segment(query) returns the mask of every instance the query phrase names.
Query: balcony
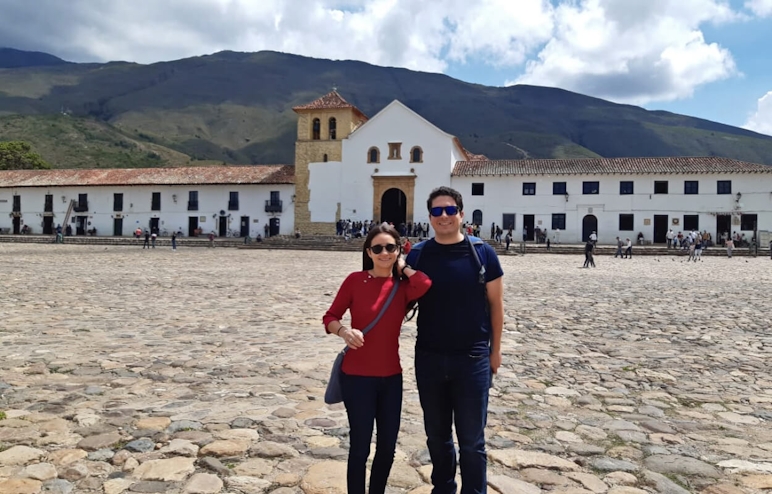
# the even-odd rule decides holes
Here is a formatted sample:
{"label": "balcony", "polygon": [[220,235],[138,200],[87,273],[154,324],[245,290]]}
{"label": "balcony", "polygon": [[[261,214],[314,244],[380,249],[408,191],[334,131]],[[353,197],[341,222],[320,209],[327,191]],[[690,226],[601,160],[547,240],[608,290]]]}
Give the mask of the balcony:
{"label": "balcony", "polygon": [[80,203],[76,203],[73,209],[76,212],[85,212],[89,211],[88,202],[78,202]]}
{"label": "balcony", "polygon": [[281,213],[283,210],[283,201],[279,200],[266,200],[265,205],[265,212],[272,213]]}
{"label": "balcony", "polygon": [[239,201],[229,201],[228,204],[228,210],[231,211],[238,211],[239,209]]}
{"label": "balcony", "polygon": [[188,201],[188,208],[187,206],[188,211],[198,211],[199,209],[199,202],[197,201]]}

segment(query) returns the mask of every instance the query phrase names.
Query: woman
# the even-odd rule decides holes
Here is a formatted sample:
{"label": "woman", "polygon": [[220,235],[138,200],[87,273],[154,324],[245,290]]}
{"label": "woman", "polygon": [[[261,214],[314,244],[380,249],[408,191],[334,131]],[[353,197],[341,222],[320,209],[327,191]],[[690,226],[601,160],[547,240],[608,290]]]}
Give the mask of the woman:
{"label": "woman", "polygon": [[[432,283],[426,275],[407,266],[400,256],[401,237],[394,227],[384,223],[371,229],[365,240],[363,251],[363,270],[350,274],[343,283],[323,319],[326,331],[342,338],[349,348],[342,365],[341,387],[350,427],[350,448],[347,472],[348,494],[365,494],[365,466],[369,455],[374,421],[377,426],[376,452],[371,469],[369,494],[383,494],[393,461],[400,422],[402,395],[402,373],[398,351],[400,330],[408,302],[419,298],[427,292]],[[377,324],[364,336],[358,328],[364,328],[376,318],[398,278],[403,278],[391,303]],[[348,309],[351,316],[351,328],[344,326],[340,321]]]}

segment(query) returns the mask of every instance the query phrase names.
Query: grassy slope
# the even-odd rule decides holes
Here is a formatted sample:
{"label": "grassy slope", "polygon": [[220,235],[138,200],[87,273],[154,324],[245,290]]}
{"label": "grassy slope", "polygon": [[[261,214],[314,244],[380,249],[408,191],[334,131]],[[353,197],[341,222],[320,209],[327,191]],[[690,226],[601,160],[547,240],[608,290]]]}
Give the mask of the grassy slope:
{"label": "grassy slope", "polygon": [[61,115],[44,116],[8,116],[0,117],[0,141],[21,140],[30,142],[36,152],[55,168],[115,168],[174,166],[184,166],[190,162],[190,158],[183,154],[152,143],[141,142],[128,137],[107,124],[91,120]]}
{"label": "grassy slope", "polygon": [[442,75],[373,66],[361,62],[320,60],[270,52],[244,53],[223,52],[218,54],[144,66],[135,64],[76,65],[0,70],[0,113],[51,114],[63,109],[112,124],[124,135],[137,141],[152,142],[198,159],[243,163],[293,163],[296,118],[291,106],[306,103],[334,87],[371,117],[396,97],[443,130],[459,137],[468,150],[494,158],[555,157],[719,155],[772,164],[772,138],[712,122],[664,112],[650,112],[634,106],[621,105],[557,89],[523,86],[493,88],[461,82]]}

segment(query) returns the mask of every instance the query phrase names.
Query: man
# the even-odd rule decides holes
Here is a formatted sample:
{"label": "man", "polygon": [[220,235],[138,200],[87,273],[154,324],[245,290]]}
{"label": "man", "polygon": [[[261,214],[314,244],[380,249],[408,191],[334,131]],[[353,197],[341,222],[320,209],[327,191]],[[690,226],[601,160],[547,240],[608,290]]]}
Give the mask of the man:
{"label": "man", "polygon": [[455,494],[457,490],[455,479],[457,463],[452,431],[454,422],[459,445],[462,482],[461,494],[482,494],[486,492],[487,472],[484,431],[486,423],[489,392],[492,376],[501,366],[501,342],[503,326],[503,271],[493,248],[478,239],[467,239],[461,231],[464,216],[462,195],[450,187],[441,187],[432,191],[427,202],[434,238],[415,246],[407,258],[407,264],[423,271],[432,279],[432,287],[419,301],[415,366],[416,378],[424,419],[428,447],[433,466],[432,474],[433,494]]}
{"label": "man", "polygon": [[675,235],[672,229],[669,229],[669,230],[666,235],[667,243],[667,249],[670,250],[673,243],[673,239],[675,238]]}
{"label": "man", "polygon": [[617,247],[614,257],[615,258],[620,257],[621,259],[623,254],[622,251],[623,243],[621,239],[618,237],[616,237]]}
{"label": "man", "polygon": [[632,259],[632,244],[631,239],[627,238],[625,239],[626,245],[626,250],[625,250],[623,258],[627,258]]}
{"label": "man", "polygon": [[589,237],[589,239],[595,246],[597,243],[597,239],[598,239],[597,235],[595,231],[593,231]]}
{"label": "man", "polygon": [[594,268],[595,267],[593,252],[595,245],[592,240],[588,240],[585,245],[585,250],[584,248],[585,255],[585,259],[584,263],[583,268],[587,268],[591,266]]}

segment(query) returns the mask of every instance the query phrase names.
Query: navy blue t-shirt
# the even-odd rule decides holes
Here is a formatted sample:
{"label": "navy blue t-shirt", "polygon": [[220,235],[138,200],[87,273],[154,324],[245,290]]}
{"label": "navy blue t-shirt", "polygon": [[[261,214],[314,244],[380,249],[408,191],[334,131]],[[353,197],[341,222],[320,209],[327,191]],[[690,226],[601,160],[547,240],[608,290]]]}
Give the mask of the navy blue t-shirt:
{"label": "navy blue t-shirt", "polygon": [[[417,323],[418,331],[416,349],[435,353],[454,354],[488,355],[491,325],[484,285],[480,283],[478,265],[474,258],[467,240],[454,244],[442,245],[432,239],[425,242],[416,267],[413,263],[418,253],[414,250],[408,255],[407,263],[428,275],[432,282],[431,288],[419,301]],[[501,277],[503,272],[495,251],[487,244],[483,244],[484,254],[479,256],[486,268],[485,279],[486,283]]]}

